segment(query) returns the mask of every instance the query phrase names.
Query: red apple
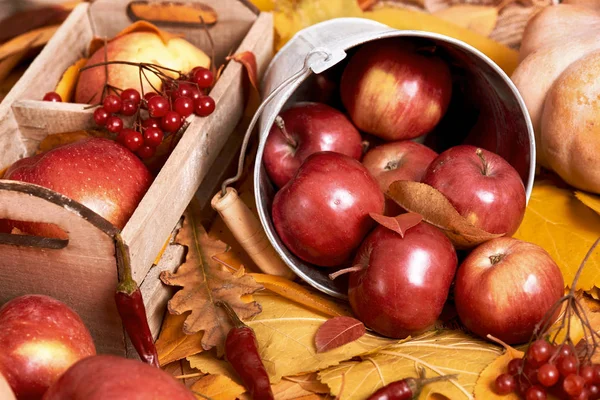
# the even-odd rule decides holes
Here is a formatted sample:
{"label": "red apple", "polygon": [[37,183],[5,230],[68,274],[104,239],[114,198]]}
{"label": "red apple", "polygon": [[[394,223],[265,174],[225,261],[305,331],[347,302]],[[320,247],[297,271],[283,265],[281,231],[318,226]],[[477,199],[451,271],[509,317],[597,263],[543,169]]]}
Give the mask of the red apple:
{"label": "red apple", "polygon": [[74,363],[83,358],[96,354],[95,347],[89,332],[78,315],[65,304],[48,296],[38,295],[27,295],[13,299],[0,308],[0,375],[4,375],[19,400],[30,400],[39,399],[53,382]]}
{"label": "red apple", "polygon": [[422,222],[404,232],[404,239],[400,234],[380,225],[364,240],[354,260],[354,265],[363,268],[359,271],[350,273],[348,297],[353,311],[366,326],[383,335],[395,338],[401,338],[424,331],[433,325],[441,313],[453,279],[457,265],[457,257],[452,243],[440,230],[426,223]]}
{"label": "red apple", "polygon": [[343,113],[325,104],[305,102],[297,104],[281,113],[281,117],[284,123],[280,128],[276,122],[271,129],[265,145],[263,160],[267,173],[276,186],[283,187],[295,174],[304,160],[311,154],[321,151],[331,151],[344,154],[359,160],[362,154],[361,135]]}
{"label": "red apple", "polygon": [[[118,228],[123,228],[152,182],[152,176],[142,162],[132,153],[124,147],[111,140],[100,138],[89,138],[55,148],[47,152],[17,161],[5,172],[4,179],[16,180],[37,184],[51,189],[75,200],[102,216]],[[56,227],[45,224],[10,222],[13,226],[26,233],[49,237],[65,237],[63,233]]]}
{"label": "red apple", "polygon": [[455,302],[458,314],[464,325],[476,334],[484,338],[489,334],[509,344],[522,343],[529,340],[535,328],[554,303],[564,295],[564,281],[560,270],[549,254],[542,248],[534,244],[511,238],[502,237],[486,242],[474,249],[459,267],[456,278],[455,291]]}
{"label": "red apple", "polygon": [[99,355],[81,360],[66,371],[50,388],[46,393],[43,400],[106,400],[111,399],[130,400],[168,399],[173,400],[196,400],[195,395],[180,382],[163,370],[138,361],[107,355]]}
{"label": "red apple", "polygon": [[[137,63],[143,62],[156,64],[186,73],[196,66],[208,67],[211,59],[202,51],[181,37],[173,36],[168,37],[159,35],[150,28],[143,31],[137,31],[118,36],[108,42],[106,46],[97,46],[85,66],[97,65],[107,61],[125,61]],[[77,103],[99,103],[105,82],[122,89],[133,88],[141,92],[141,83],[143,83],[145,92],[151,92],[162,88],[162,80],[155,74],[145,70],[145,79],[140,79],[139,67],[134,65],[112,64],[107,66],[109,78],[107,82],[104,64],[81,72],[79,76],[74,96]],[[178,74],[162,69],[161,71],[176,78]]]}
{"label": "red apple", "polygon": [[450,148],[439,155],[430,165],[422,181],[440,191],[446,197],[459,213],[477,227],[490,233],[511,235],[516,232],[524,216],[526,205],[526,197],[524,185],[517,171],[506,161],[495,153],[472,146],[461,145]]}
{"label": "red apple", "polygon": [[398,180],[407,180],[420,182],[428,167],[438,154],[427,146],[411,141],[397,141],[384,144],[376,147],[368,151],[365,155],[362,162],[372,175],[378,182],[382,191],[386,193],[391,183]]}
{"label": "red apple", "polygon": [[431,131],[438,123],[446,111],[450,102],[452,87],[452,79],[448,65],[441,59],[425,49],[421,51],[412,43],[395,38],[375,41],[365,44],[353,55],[343,73],[340,86],[342,101],[355,125],[361,130],[390,141],[415,138]]}
{"label": "red apple", "polygon": [[273,223],[281,239],[290,251],[303,260],[319,266],[337,266],[348,260],[353,252],[374,224],[368,213],[382,213],[384,205],[384,197],[375,180],[360,162],[348,156],[332,152],[318,152],[308,157],[295,175],[275,196],[272,208]]}

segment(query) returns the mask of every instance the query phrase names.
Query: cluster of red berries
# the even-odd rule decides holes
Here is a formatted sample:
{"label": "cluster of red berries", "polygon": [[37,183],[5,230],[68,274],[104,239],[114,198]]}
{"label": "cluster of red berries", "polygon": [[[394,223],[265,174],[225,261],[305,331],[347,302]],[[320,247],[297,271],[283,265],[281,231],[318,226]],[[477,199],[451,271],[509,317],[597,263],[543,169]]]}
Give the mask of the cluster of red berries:
{"label": "cluster of red berries", "polygon": [[538,339],[530,345],[524,358],[516,358],[511,360],[508,365],[508,371],[498,376],[495,382],[495,390],[497,394],[504,395],[515,392],[527,400],[545,400],[549,393],[560,399],[579,400],[593,400],[600,399],[600,364],[593,364],[585,360],[581,360],[576,356],[575,349],[568,344],[555,346],[542,339]]}
{"label": "cluster of red berries", "polygon": [[[204,93],[214,84],[214,74],[205,67],[194,67],[188,75],[183,75],[178,79],[163,79],[163,93],[148,92],[144,94],[142,98],[138,90],[131,88],[121,91],[119,96],[112,94],[105,96],[101,106],[95,109],[93,116],[96,125],[104,127],[110,132],[117,135],[117,141],[123,145],[143,159],[152,157],[165,137],[178,131],[182,126],[186,118],[193,113],[204,118],[212,113],[216,107],[213,99]],[[138,117],[132,128],[125,128],[123,120],[120,116],[132,116],[139,112],[140,107],[146,109],[148,113],[148,118],[144,119]],[[42,100],[49,101],[62,101],[59,95],[53,92],[48,92]]]}

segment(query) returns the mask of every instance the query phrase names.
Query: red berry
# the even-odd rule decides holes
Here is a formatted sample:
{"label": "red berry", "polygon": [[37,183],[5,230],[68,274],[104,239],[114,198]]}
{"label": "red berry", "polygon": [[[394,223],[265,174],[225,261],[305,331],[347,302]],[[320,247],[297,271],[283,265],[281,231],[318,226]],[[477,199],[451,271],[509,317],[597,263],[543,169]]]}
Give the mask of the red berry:
{"label": "red berry", "polygon": [[197,88],[193,86],[192,86],[189,94],[187,97],[191,98],[194,102],[198,99],[204,96],[201,91]]}
{"label": "red berry", "polygon": [[164,117],[170,109],[168,100],[165,97],[156,95],[148,100],[148,110],[151,117]]}
{"label": "red berry", "polygon": [[582,392],[585,383],[584,379],[580,376],[573,373],[565,378],[563,382],[563,388],[566,393],[571,396],[578,396]]}
{"label": "red berry", "polygon": [[130,100],[135,106],[139,105],[141,98],[140,94],[136,89],[130,88],[123,91],[122,91],[120,96],[123,101],[128,100]]}
{"label": "red berry", "polygon": [[523,359],[519,358],[513,358],[508,364],[508,373],[511,375],[517,375],[522,367],[523,365]]}
{"label": "red berry", "polygon": [[104,98],[103,105],[103,107],[107,112],[112,113],[118,113],[121,109],[122,102],[121,98],[115,95],[109,95]]}
{"label": "red berry", "polygon": [[47,92],[43,97],[43,101],[58,102],[62,102],[62,98],[61,97],[58,93],[54,92]]}
{"label": "red berry", "polygon": [[578,367],[578,359],[574,356],[570,355],[559,358],[557,363],[557,367],[560,373],[564,378],[576,372]]}
{"label": "red berry", "polygon": [[152,118],[150,117],[142,121],[141,126],[145,129],[152,127],[156,128],[160,128],[160,119],[156,118]]}
{"label": "red berry", "polygon": [[153,97],[157,96],[158,94],[154,92],[146,92],[143,97],[147,101],[151,99]]}
{"label": "red berry", "polygon": [[95,110],[93,114],[94,122],[99,126],[105,126],[110,115],[104,108],[100,107],[96,109]]}
{"label": "red berry", "polygon": [[175,100],[174,106],[174,110],[184,118],[185,118],[192,114],[194,110],[194,104],[193,100],[187,97],[180,97]]}
{"label": "red berry", "polygon": [[140,132],[130,129],[123,129],[120,134],[121,139],[120,140],[126,148],[127,147],[130,151],[134,152],[140,149],[144,143],[142,134]]}
{"label": "red berry", "polygon": [[527,400],[546,400],[547,396],[546,395],[546,391],[542,387],[535,385],[531,387],[526,391],[525,398]]}
{"label": "red berry", "polygon": [[192,89],[194,89],[194,87],[190,84],[184,83],[180,83],[175,93],[177,98],[178,97],[190,97],[191,95]]}
{"label": "red berry", "polygon": [[596,384],[600,384],[600,364],[593,364],[594,372],[594,377],[593,382]]}
{"label": "red berry", "polygon": [[526,379],[528,380],[533,384],[537,383],[537,374],[538,370],[535,366],[528,362],[525,362],[524,366],[522,371],[525,378]]}
{"label": "red berry", "polygon": [[170,111],[161,119],[161,126],[163,130],[170,133],[175,132],[180,128],[182,124],[182,120],[181,115],[174,111]]}
{"label": "red berry", "polygon": [[573,349],[567,344],[563,344],[556,348],[555,353],[557,358],[560,358],[573,355]]}
{"label": "red berry", "polygon": [[506,374],[501,374],[496,378],[495,385],[496,393],[501,395],[505,395],[511,393],[515,390],[516,384],[515,379],[512,375]]}
{"label": "red berry", "polygon": [[138,107],[133,101],[129,100],[124,100],[123,99],[120,113],[125,116],[130,116],[134,115],[137,111]]}
{"label": "red berry", "polygon": [[560,376],[559,372],[557,368],[554,364],[544,364],[538,369],[537,376],[538,382],[542,385],[546,387],[550,387],[556,384],[559,380]]}
{"label": "red berry", "polygon": [[146,145],[154,148],[159,146],[162,142],[164,137],[163,131],[157,128],[147,128],[144,132],[144,144]]}
{"label": "red berry", "polygon": [[579,371],[579,375],[583,377],[585,381],[586,384],[591,384],[594,382],[595,374],[594,367],[591,365],[585,365],[581,367]]}
{"label": "red berry", "polygon": [[136,153],[140,158],[145,159],[152,157],[155,153],[156,152],[156,148],[145,145],[143,145]]}
{"label": "red berry", "polygon": [[574,397],[570,397],[570,400],[590,400],[591,398],[591,393],[589,389],[584,387],[579,395]]}
{"label": "red berry", "polygon": [[589,392],[589,396],[590,400],[595,400],[599,398],[600,398],[600,387],[596,385],[589,385],[587,388]]}
{"label": "red berry", "polygon": [[123,128],[123,123],[122,119],[116,116],[110,116],[107,121],[106,123],[106,127],[109,131],[110,132],[115,133],[119,133]]}
{"label": "red berry", "polygon": [[194,67],[195,71],[193,73],[192,78],[192,82],[196,83],[200,89],[208,88],[212,86],[214,79],[213,73],[209,70],[205,68],[201,67]]}
{"label": "red berry", "polygon": [[215,107],[215,103],[211,96],[202,96],[194,102],[194,110],[196,114],[202,117],[205,117],[209,115],[214,111]]}
{"label": "red berry", "polygon": [[553,347],[549,343],[542,339],[538,339],[532,343],[527,351],[527,358],[533,365],[538,366],[542,365],[549,359],[552,354]]}

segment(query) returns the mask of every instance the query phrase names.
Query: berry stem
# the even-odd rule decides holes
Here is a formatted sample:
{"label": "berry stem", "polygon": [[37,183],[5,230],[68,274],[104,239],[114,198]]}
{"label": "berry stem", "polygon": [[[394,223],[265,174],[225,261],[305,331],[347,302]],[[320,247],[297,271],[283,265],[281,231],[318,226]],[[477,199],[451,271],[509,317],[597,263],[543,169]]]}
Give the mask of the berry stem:
{"label": "berry stem", "polygon": [[296,147],[297,149],[298,144],[297,142],[287,130],[285,126],[285,123],[282,117],[278,115],[275,119],[275,123],[282,133],[289,145],[295,149]]}
{"label": "berry stem", "polygon": [[216,78],[216,76],[215,55],[215,47],[214,42],[203,17],[200,13],[199,17],[201,22],[202,27],[204,30],[208,38],[210,44],[211,54],[211,63],[210,68]]}

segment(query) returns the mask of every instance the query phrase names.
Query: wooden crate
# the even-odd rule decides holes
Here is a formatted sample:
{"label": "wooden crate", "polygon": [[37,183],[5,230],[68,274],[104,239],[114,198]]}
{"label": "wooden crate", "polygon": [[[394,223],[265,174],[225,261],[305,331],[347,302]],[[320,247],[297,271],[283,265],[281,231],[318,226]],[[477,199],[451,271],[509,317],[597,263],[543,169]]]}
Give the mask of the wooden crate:
{"label": "wooden crate", "polygon": [[[99,352],[128,355],[126,340],[112,297],[118,280],[113,239],[116,228],[101,217],[83,206],[55,192],[35,185],[0,179],[0,218],[53,223],[64,229],[69,235],[69,241],[52,240],[4,234],[0,234],[0,305],[14,297],[29,293],[44,293],[65,302],[79,313],[91,332]],[[203,179],[218,174],[225,164],[233,158],[236,145],[241,142],[239,133],[231,134],[243,114],[245,102],[242,82],[246,73],[241,64],[231,61],[210,93],[216,103],[216,111],[207,118],[192,118],[189,126],[123,230],[122,235],[129,248],[134,278],[142,286],[151,329],[156,338],[159,331],[169,290],[159,283],[153,263],[192,197],[198,190],[206,198],[205,192],[215,193],[215,179]],[[83,55],[93,35],[111,37],[131,23],[126,14],[127,1],[97,0],[91,6],[87,3],[79,4],[0,105],[0,170],[22,157],[33,154],[46,136],[56,133],[93,127],[92,110],[85,110],[82,104],[41,102],[44,93],[53,90],[64,70]],[[253,51],[261,74],[272,57],[273,39],[272,15],[258,12],[250,3],[238,0],[202,0],[217,11],[219,18],[217,23],[209,28],[215,42],[216,64],[220,65],[228,54],[244,51]],[[164,27],[168,31],[185,34],[185,38],[208,53],[209,46],[206,34],[201,27]],[[201,187],[203,180],[211,183]],[[171,262],[169,268],[176,266],[177,262]]]}

